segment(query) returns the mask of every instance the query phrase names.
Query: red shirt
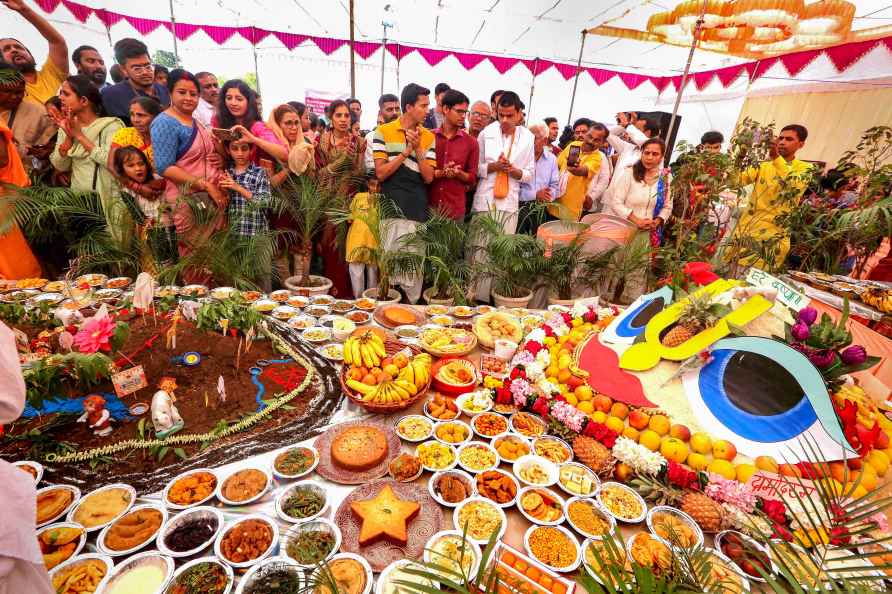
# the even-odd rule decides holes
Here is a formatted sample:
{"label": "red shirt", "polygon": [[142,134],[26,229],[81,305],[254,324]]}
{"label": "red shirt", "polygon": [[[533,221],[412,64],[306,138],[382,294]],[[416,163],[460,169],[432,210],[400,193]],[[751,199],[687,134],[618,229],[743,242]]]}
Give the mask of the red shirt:
{"label": "red shirt", "polygon": [[463,219],[465,215],[466,201],[465,196],[468,187],[472,187],[476,182],[479,154],[479,146],[477,140],[471,136],[463,129],[459,129],[451,138],[447,138],[439,127],[435,132],[436,169],[444,169],[449,162],[455,163],[461,170],[469,175],[469,181],[466,183],[456,178],[436,177],[429,188],[429,207],[438,208],[454,219]]}

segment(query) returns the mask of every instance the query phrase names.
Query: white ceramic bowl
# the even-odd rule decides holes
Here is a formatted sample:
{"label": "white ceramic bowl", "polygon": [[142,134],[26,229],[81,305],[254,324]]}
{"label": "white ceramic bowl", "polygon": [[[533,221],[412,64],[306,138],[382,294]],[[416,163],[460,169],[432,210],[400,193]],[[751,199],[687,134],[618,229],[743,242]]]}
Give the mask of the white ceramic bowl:
{"label": "white ceramic bowl", "polygon": [[320,355],[329,360],[337,362],[343,361],[343,345],[336,343],[331,343],[320,346],[317,351]]}
{"label": "white ceramic bowl", "polygon": [[173,575],[175,566],[172,558],[161,554],[157,551],[153,550],[144,552],[138,553],[124,560],[119,564],[115,566],[104,582],[103,587],[97,590],[97,594],[107,594],[111,589],[117,580],[129,569],[140,565],[149,563],[154,564],[161,568],[164,573],[164,578],[160,586],[150,594],[159,594],[164,592]]}
{"label": "white ceramic bowl", "polygon": [[14,463],[14,466],[18,467],[22,467],[26,466],[31,467],[35,471],[36,475],[34,478],[35,484],[38,484],[41,480],[44,473],[44,469],[43,465],[38,462],[29,460],[19,461]]}
{"label": "white ceramic bowl", "polygon": [[[474,488],[475,494],[485,498],[493,502],[494,504],[506,509],[511,507],[517,502],[521,487],[517,479],[509,472],[497,467],[476,473],[474,480]],[[515,486],[515,497],[504,503],[500,503],[487,497],[480,492],[476,485],[476,481],[480,474],[484,472],[497,472],[509,478]]]}
{"label": "white ceramic bowl", "polygon": [[314,326],[318,323],[316,317],[304,314],[292,317],[288,322],[289,327],[299,330],[303,330]]}
{"label": "white ceramic bowl", "polygon": [[527,454],[522,454],[516,458],[511,459],[507,458],[502,454],[500,453],[501,461],[509,464],[513,464],[518,459],[523,456],[532,454],[532,446],[529,439],[521,435],[512,433],[510,432],[494,438],[491,442],[498,452],[498,444],[504,440],[519,441],[526,445],[528,450]]}
{"label": "white ceramic bowl", "polygon": [[[583,542],[580,548],[581,557],[580,562],[588,574],[603,587],[604,583],[596,571],[587,563],[585,553],[588,548],[593,545],[604,546],[608,546],[597,539],[587,538]],[[624,547],[623,549],[623,544],[618,538],[615,542],[617,549],[616,554],[621,556],[620,560],[625,561],[630,555]],[[608,564],[615,565],[614,561],[609,557],[609,553],[605,552],[601,557],[602,561],[605,565]],[[628,540],[633,540],[634,536]]]}
{"label": "white ceramic bowl", "polygon": [[[600,480],[596,473],[591,469],[583,464],[575,462],[569,462],[559,465],[559,479],[557,484],[562,491],[573,497],[590,497],[594,495],[600,486]],[[592,480],[592,486],[590,491],[586,493],[577,493],[566,487],[560,479],[560,470],[566,467],[573,467],[582,469]]]}
{"label": "white ceramic bowl", "polygon": [[300,314],[300,310],[298,308],[288,305],[279,305],[272,310],[270,314],[273,318],[284,321]]}
{"label": "white ceramic bowl", "polygon": [[[453,538],[461,542],[463,535],[461,531],[455,530],[445,530],[436,533],[427,540],[423,554],[423,560],[429,564],[442,560],[442,554],[437,553],[432,550],[435,545],[443,538]],[[476,543],[470,540],[466,540],[463,555],[472,557],[472,562],[466,574],[472,577],[476,575],[478,569],[482,558],[482,552],[480,546]],[[444,577],[456,581],[454,575],[443,573]]]}
{"label": "white ceramic bowl", "polygon": [[[509,427],[511,431],[531,440],[544,435],[547,428],[546,423],[538,416],[528,412],[521,411],[511,415],[509,419]],[[525,415],[531,417],[533,420],[542,430],[541,432],[534,435],[528,435],[518,430],[515,423],[515,418],[519,415]]]}
{"label": "white ceramic bowl", "polygon": [[441,505],[454,508],[461,504],[461,502],[455,503],[446,502],[435,489],[436,484],[443,476],[450,475],[456,475],[464,479],[469,487],[468,497],[464,500],[477,496],[476,484],[474,478],[464,471],[457,469],[442,471],[434,473],[428,481],[428,490],[432,497]]}
{"label": "white ceramic bowl", "polygon": [[[648,529],[654,537],[671,547],[684,548],[694,548],[704,543],[704,538],[702,530],[696,522],[689,515],[682,511],[670,506],[654,506],[647,511],[646,522]],[[695,543],[689,547],[683,547],[656,533],[656,523],[654,516],[661,513],[671,515],[684,522],[693,530],[695,537]]]}
{"label": "white ceramic bowl", "polygon": [[[595,496],[601,508],[614,517],[617,521],[631,524],[638,523],[644,520],[647,514],[647,505],[644,499],[633,489],[623,484],[615,482],[606,482],[601,484]],[[605,489],[612,489],[619,488],[628,493],[638,501],[641,505],[642,510],[639,515],[633,518],[627,518],[619,516],[612,512],[602,499],[602,494]]]}
{"label": "white ceramic bowl", "polygon": [[301,338],[311,343],[320,344],[328,341],[332,339],[332,333],[331,329],[323,326],[315,326],[301,331]]}
{"label": "white ceramic bowl", "polygon": [[[271,465],[271,472],[278,480],[294,480],[305,476],[313,472],[317,466],[320,458],[318,450],[313,445],[300,445],[298,446],[289,446],[277,452]],[[276,469],[275,462],[276,458],[289,450],[298,448],[309,450],[314,455],[314,460],[310,467],[302,472],[295,474],[289,474],[281,472]]]}
{"label": "white ceramic bowl", "polygon": [[[271,487],[272,483],[272,476],[269,470],[260,467],[252,466],[253,467],[236,470],[222,478],[218,478],[217,486],[215,490],[216,497],[223,503],[230,506],[245,506],[258,500],[264,496]],[[234,501],[227,498],[222,494],[223,487],[227,480],[239,472],[251,469],[256,470],[266,475],[266,485],[255,495],[247,499],[239,501]]]}
{"label": "white ceramic bowl", "polygon": [[[234,568],[246,568],[269,556],[276,547],[279,539],[279,530],[277,522],[268,516],[261,514],[248,514],[250,515],[240,516],[234,521],[226,525],[223,529],[219,531],[214,542],[214,552],[217,557],[229,565]],[[238,525],[249,520],[258,520],[266,523],[271,527],[272,533],[272,539],[267,549],[255,558],[241,562],[235,562],[231,561],[224,556],[221,549],[221,544],[227,533]]]}
{"label": "white ceramic bowl", "polygon": [[158,511],[161,515],[161,524],[154,534],[141,543],[129,549],[117,551],[108,547],[105,540],[114,523],[112,523],[104,527],[97,538],[97,547],[102,553],[112,557],[129,555],[138,551],[156,541],[168,517],[167,511],[163,506],[158,503],[146,503],[133,506],[122,518],[128,514],[144,509],[152,509]]}
{"label": "white ceramic bowl", "polygon": [[274,301],[281,303],[286,303],[291,296],[291,291],[286,289],[279,289],[281,290],[276,290],[269,293],[269,298]]}
{"label": "white ceramic bowl", "polygon": [[[571,572],[577,569],[582,560],[582,551],[578,539],[569,530],[562,526],[543,526],[533,525],[524,534],[524,549],[527,555],[552,571],[559,573],[566,573]],[[544,562],[533,554],[529,543],[531,535],[538,530],[544,529],[551,529],[560,531],[568,538],[574,547],[576,552],[575,560],[569,565],[565,567],[556,567]]]}
{"label": "white ceramic bowl", "polygon": [[109,521],[90,527],[85,527],[88,532],[98,531],[117,520],[129,511],[134,504],[137,497],[136,490],[130,485],[122,483],[113,483],[96,489],[82,496],[78,501],[69,511],[66,517],[67,522],[76,522],[75,515],[78,509],[83,502],[93,494],[112,489],[122,489],[128,492],[130,496],[129,502],[122,511]]}
{"label": "white ceramic bowl", "polygon": [[[428,439],[432,436],[434,428],[434,423],[426,417],[422,415],[413,414],[401,417],[394,425],[395,430],[398,436],[402,439],[409,442],[416,443],[424,441]],[[408,420],[415,420],[420,423],[427,423],[428,429],[425,434],[419,437],[411,437],[404,434],[400,428],[401,423]]]}
{"label": "white ceramic bowl", "polygon": [[[494,440],[508,434],[509,431],[507,419],[505,417],[494,412],[488,411],[489,412],[480,413],[472,417],[470,421],[470,425],[476,435],[484,439]],[[493,434],[487,434],[480,431],[476,425],[477,420],[481,418],[491,417],[489,416],[497,417],[502,422],[504,422],[505,429],[503,431]]]}
{"label": "white ceramic bowl", "polygon": [[332,328],[332,334],[335,340],[341,342],[345,341],[352,333],[356,328],[356,324],[352,321],[342,316],[338,318],[343,320],[343,322],[335,321],[337,323],[343,324],[344,328],[340,329],[336,328],[333,324]]}
{"label": "white ceramic bowl", "polygon": [[49,571],[49,578],[51,583],[55,576],[63,570],[69,567],[78,566],[89,560],[97,560],[104,564],[105,568],[105,575],[100,581],[95,590],[97,593],[103,590],[104,584],[107,580],[114,567],[114,561],[108,556],[96,553],[87,553],[82,555],[73,557],[58,565]]}
{"label": "white ceramic bowl", "polygon": [[[330,566],[334,562],[340,559],[347,559],[355,561],[361,565],[366,577],[365,586],[361,592],[361,594],[370,594],[371,591],[374,585],[374,579],[373,572],[371,567],[366,559],[358,555],[351,553],[337,553],[329,558],[327,562]],[[314,575],[318,573],[318,568],[314,573]]]}
{"label": "white ceramic bowl", "polygon": [[454,469],[458,463],[458,455],[455,447],[449,444],[445,444],[435,440],[430,440],[425,442],[421,443],[416,446],[415,455],[421,459],[420,451],[436,446],[428,445],[429,444],[435,444],[448,448],[452,453],[452,459],[451,463],[439,468],[432,467],[424,464],[422,459],[422,464],[424,469],[432,472],[436,472]]}
{"label": "white ceramic bowl", "polygon": [[64,563],[66,563],[77,556],[84,548],[87,538],[87,533],[83,526],[74,522],[60,522],[55,524],[51,524],[37,530],[36,535],[37,533],[38,540],[41,534],[51,529],[65,527],[82,529],[83,531],[77,541],[76,547],[74,551]]}
{"label": "white ceramic bowl", "polygon": [[455,402],[461,412],[472,417],[481,413],[490,411],[493,406],[493,399],[488,395],[483,399],[489,402],[485,406],[475,407],[470,407],[470,400],[483,391],[479,390],[475,390],[461,395],[456,398]]}
{"label": "white ceramic bowl", "polygon": [[297,523],[289,528],[283,537],[280,548],[283,555],[290,558],[298,565],[303,568],[314,568],[317,564],[317,562],[305,564],[292,557],[288,550],[289,543],[297,537],[301,533],[313,530],[324,529],[331,533],[334,537],[334,544],[330,552],[319,562],[329,559],[339,551],[342,537],[341,532],[337,525],[325,518],[317,518]]}
{"label": "white ceramic bowl", "polygon": [[[547,487],[553,485],[558,482],[559,471],[557,465],[543,457],[531,454],[519,458],[515,461],[512,468],[515,476],[525,485],[539,487]],[[545,482],[541,483],[537,483],[527,480],[523,477],[522,473],[537,464],[544,472],[546,476]]]}
{"label": "white ceramic bowl", "polygon": [[[421,570],[425,569],[418,563],[408,559],[398,559],[387,566],[381,571],[375,586],[375,594],[384,594],[390,575],[394,570],[399,569],[407,565],[414,565],[417,569]],[[436,584],[430,584],[430,587],[435,588]],[[423,580],[424,578],[417,577],[418,580]]]}
{"label": "white ceramic bowl", "polygon": [[[156,543],[159,550],[163,553],[173,558],[181,558],[193,556],[212,546],[217,537],[223,529],[225,522],[222,513],[213,507],[201,506],[188,509],[167,520],[156,537]],[[165,542],[166,537],[177,528],[185,524],[200,519],[216,519],[216,528],[204,543],[192,549],[184,551],[172,551]]]}
{"label": "white ceramic bowl", "polygon": [[566,454],[565,460],[551,460],[556,464],[560,465],[573,461],[574,456],[572,448],[567,442],[557,437],[551,436],[540,436],[532,440],[532,453],[541,456],[536,449],[537,444],[552,443],[559,445],[563,449]]}
{"label": "white ceramic bowl", "polygon": [[302,570],[292,559],[282,556],[276,556],[267,558],[250,567],[247,572],[239,581],[235,594],[243,594],[246,590],[254,581],[268,572],[280,569],[292,572],[299,578],[301,584],[304,584]]}
{"label": "white ceramic bowl", "polygon": [[[590,540],[602,540],[608,535],[613,533],[616,528],[616,521],[612,515],[603,510],[599,504],[592,498],[575,496],[566,500],[564,504],[564,514],[568,523],[576,532]],[[570,516],[569,511],[570,505],[578,502],[589,506],[607,522],[609,527],[607,533],[603,535],[598,535],[587,532],[573,522]]]}
{"label": "white ceramic bowl", "polygon": [[54,489],[64,489],[70,491],[73,496],[71,503],[54,516],[39,524],[37,524],[37,529],[53,523],[75,507],[79,501],[81,495],[81,491],[78,487],[71,485],[51,485],[37,490],[36,494],[38,497],[42,494],[50,491]]}
{"label": "white ceramic bowl", "polygon": [[423,412],[425,416],[435,423],[440,422],[446,422],[452,420],[458,420],[461,415],[461,410],[455,411],[455,416],[451,419],[441,419],[433,416],[430,411],[430,405],[432,398],[428,398],[425,402],[423,408]]}
{"label": "white ceramic bowl", "polygon": [[233,295],[239,291],[233,287],[229,287],[225,286],[223,287],[216,287],[210,291],[210,295],[215,299],[220,300],[225,300]]}
{"label": "white ceramic bowl", "polygon": [[[216,491],[220,484],[220,479],[213,469],[207,468],[199,468],[184,472],[170,480],[162,492],[162,502],[168,507],[175,510],[179,510],[191,508],[203,505],[207,501],[214,497]],[[203,473],[209,473],[215,476],[216,480],[216,484],[209,494],[203,499],[187,505],[175,504],[168,499],[168,492],[175,483],[181,479],[200,472]]]}
{"label": "white ceramic bowl", "polygon": [[[482,497],[478,495],[465,500],[455,507],[453,514],[453,522],[455,529],[461,532],[464,529],[460,521],[460,516],[463,509],[468,505],[474,502],[487,504],[496,510],[501,519],[501,525],[497,532],[497,536],[496,540],[501,540],[506,531],[508,522],[507,517],[503,509],[490,500]],[[491,535],[487,535],[483,538],[477,538],[473,536],[468,531],[468,539],[481,545],[486,545]]]}
{"label": "white ceramic bowl", "polygon": [[417,341],[420,335],[421,330],[418,326],[409,324],[410,325],[401,325],[396,327],[393,331],[400,341]]}
{"label": "white ceramic bowl", "polygon": [[187,562],[178,568],[171,579],[170,586],[176,584],[178,578],[194,566],[204,563],[211,563],[221,566],[228,578],[228,584],[221,594],[229,594],[232,590],[234,586],[234,573],[231,567],[225,563],[221,562],[218,558],[212,556],[208,556],[195,559]]}
{"label": "white ceramic bowl", "polygon": [[[501,461],[498,453],[491,444],[479,441],[472,441],[462,444],[458,449],[458,465],[469,473],[479,473],[488,470],[498,468]],[[491,465],[483,467],[473,467],[461,460],[462,452],[477,448],[490,452],[494,457],[494,461]]]}
{"label": "white ceramic bowl", "polygon": [[[564,507],[565,503],[564,499],[553,490],[543,487],[524,487],[518,493],[516,500],[516,507],[525,518],[533,524],[544,526],[555,526],[560,524],[564,521],[565,517]],[[537,491],[554,499],[560,510],[560,516],[555,520],[549,521],[545,521],[538,519],[531,515],[523,508],[522,501],[524,495],[532,491]]]}
{"label": "white ceramic bowl", "polygon": [[[284,521],[291,524],[300,523],[312,520],[324,514],[327,510],[329,506],[329,499],[325,487],[320,483],[313,481],[301,481],[288,486],[280,493],[275,502],[275,507],[278,517]],[[306,517],[301,518],[293,517],[287,514],[283,508],[283,506],[288,497],[297,490],[309,490],[321,496],[323,500],[322,506],[316,513]]]}
{"label": "white ceramic bowl", "polygon": [[[473,437],[473,430],[468,423],[456,419],[451,420],[439,421],[434,424],[432,431],[432,437],[439,442],[458,447],[469,442]],[[438,436],[437,433],[438,428],[451,424],[455,424],[464,427],[466,435],[464,440],[454,443],[445,441]]]}

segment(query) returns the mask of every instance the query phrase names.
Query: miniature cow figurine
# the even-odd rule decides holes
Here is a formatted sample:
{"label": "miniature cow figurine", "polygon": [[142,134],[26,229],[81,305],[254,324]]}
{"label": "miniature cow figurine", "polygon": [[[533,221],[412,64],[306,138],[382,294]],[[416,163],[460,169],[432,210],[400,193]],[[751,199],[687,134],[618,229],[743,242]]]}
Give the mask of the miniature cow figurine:
{"label": "miniature cow figurine", "polygon": [[174,404],[176,398],[173,391],[177,388],[176,379],[169,377],[163,377],[159,384],[159,389],[153,396],[151,406],[151,415],[157,438],[163,439],[168,435],[182,428],[185,424]]}

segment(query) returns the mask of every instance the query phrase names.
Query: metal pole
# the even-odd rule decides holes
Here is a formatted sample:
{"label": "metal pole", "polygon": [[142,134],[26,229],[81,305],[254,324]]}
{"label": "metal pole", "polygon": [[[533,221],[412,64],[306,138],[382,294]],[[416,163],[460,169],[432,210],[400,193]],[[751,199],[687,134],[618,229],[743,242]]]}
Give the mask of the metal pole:
{"label": "metal pole", "polygon": [[677,116],[678,111],[683,93],[689,78],[693,56],[698,43],[698,35],[704,20],[705,11],[707,6],[707,0],[703,0],[700,16],[696,22],[691,46],[683,74],[679,89],[678,90],[669,125],[667,132],[667,138],[671,138]]}
{"label": "metal pole", "polygon": [[261,87],[259,75],[258,61],[258,57],[256,44],[252,44],[254,63],[254,69],[255,77],[257,88],[256,90],[258,95],[262,95],[261,91]]}
{"label": "metal pole", "polygon": [[355,78],[355,59],[354,44],[355,40],[354,23],[354,0],[350,0],[349,5],[350,33],[350,75],[351,97],[356,97]]}
{"label": "metal pole", "polygon": [[178,45],[176,33],[176,23],[173,5],[173,0],[169,0],[169,6],[171,23],[172,25],[171,30],[173,38],[173,46],[176,65],[179,66],[180,62],[178,51]]}
{"label": "metal pole", "polygon": [[397,84],[396,86],[398,91],[401,89],[400,84],[400,69],[401,51],[400,46],[398,41],[396,47],[396,70]]}
{"label": "metal pole", "polygon": [[387,24],[382,22],[383,32],[382,52],[381,67],[381,79],[380,92],[379,96],[384,94],[385,63],[386,56],[387,32]]}
{"label": "metal pole", "polygon": [[579,55],[577,65],[576,73],[574,79],[573,91],[572,91],[570,107],[567,122],[567,126],[571,125],[573,109],[575,101],[575,97],[581,68],[581,63],[583,55],[584,47],[587,34],[587,30],[583,30],[582,35]]}
{"label": "metal pole", "polygon": [[532,113],[532,108],[534,92],[536,76],[538,69],[538,64],[539,60],[537,56],[533,63],[532,75],[531,84],[530,95],[527,108],[527,124],[531,123],[530,122],[530,118]]}

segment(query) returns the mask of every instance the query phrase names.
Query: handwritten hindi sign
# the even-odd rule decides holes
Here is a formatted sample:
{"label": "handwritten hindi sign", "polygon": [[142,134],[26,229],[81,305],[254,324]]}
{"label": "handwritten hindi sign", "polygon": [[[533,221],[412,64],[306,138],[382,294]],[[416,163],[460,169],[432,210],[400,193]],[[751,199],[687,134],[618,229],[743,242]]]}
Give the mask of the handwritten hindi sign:
{"label": "handwritten hindi sign", "polygon": [[121,398],[148,386],[144,369],[140,364],[120,372],[112,376],[112,382],[117,396]]}
{"label": "handwritten hindi sign", "polygon": [[754,493],[762,498],[781,501],[793,501],[798,498],[804,500],[818,495],[818,488],[809,480],[783,476],[774,473],[763,471],[758,471],[750,477],[746,484]]}
{"label": "handwritten hindi sign", "polygon": [[810,298],[794,288],[768,273],[756,268],[752,267],[749,270],[745,279],[747,283],[759,287],[772,288],[778,290],[778,299],[785,305],[797,311],[808,305]]}

